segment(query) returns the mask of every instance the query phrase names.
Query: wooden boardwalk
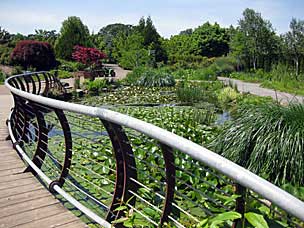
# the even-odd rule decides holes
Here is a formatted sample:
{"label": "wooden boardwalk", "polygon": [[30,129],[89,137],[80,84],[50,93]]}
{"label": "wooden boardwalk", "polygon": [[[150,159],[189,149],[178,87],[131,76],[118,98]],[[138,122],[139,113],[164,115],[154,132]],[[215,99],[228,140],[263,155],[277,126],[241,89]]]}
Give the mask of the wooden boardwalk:
{"label": "wooden boardwalk", "polygon": [[11,142],[4,139],[8,136],[8,131],[5,122],[12,104],[11,97],[4,88],[0,85],[0,228],[17,227],[27,227],[25,228],[37,227],[41,228],[48,227],[72,228],[85,227],[87,226],[77,217],[69,211],[30,173],[23,173],[26,166],[12,147]]}

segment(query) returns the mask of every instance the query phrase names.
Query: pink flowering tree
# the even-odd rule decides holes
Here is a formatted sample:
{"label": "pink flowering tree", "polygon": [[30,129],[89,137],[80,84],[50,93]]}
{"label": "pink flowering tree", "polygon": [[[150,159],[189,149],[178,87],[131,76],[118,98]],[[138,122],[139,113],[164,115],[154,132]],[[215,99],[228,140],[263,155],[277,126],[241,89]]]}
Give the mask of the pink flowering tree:
{"label": "pink flowering tree", "polygon": [[97,67],[101,67],[102,63],[102,60],[106,58],[107,57],[106,54],[95,48],[90,48],[77,45],[75,47],[74,45],[74,50],[72,54],[72,58],[77,61],[84,64],[85,65],[91,69],[91,70]]}

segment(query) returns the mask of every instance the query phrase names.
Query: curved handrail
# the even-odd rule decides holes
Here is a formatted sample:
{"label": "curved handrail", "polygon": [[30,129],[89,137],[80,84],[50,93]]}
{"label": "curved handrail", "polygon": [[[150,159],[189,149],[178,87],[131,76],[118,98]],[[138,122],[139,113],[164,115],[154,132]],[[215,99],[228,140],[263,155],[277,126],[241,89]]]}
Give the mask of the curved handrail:
{"label": "curved handrail", "polygon": [[[255,192],[269,200],[290,214],[304,221],[304,203],[300,200],[276,186],[227,159],[203,147],[175,134],[154,125],[126,115],[117,112],[102,108],[93,107],[77,104],[61,101],[38,95],[29,93],[13,87],[10,83],[11,79],[27,76],[25,75],[17,75],[6,79],[5,84],[11,93],[29,101],[44,105],[51,108],[64,110],[99,118],[105,121],[136,130],[137,131],[156,140],[165,145],[178,150],[186,154],[232,179],[237,183]],[[45,72],[37,72],[36,75]],[[21,147],[17,150],[21,152]],[[29,163],[31,167],[33,164]]]}

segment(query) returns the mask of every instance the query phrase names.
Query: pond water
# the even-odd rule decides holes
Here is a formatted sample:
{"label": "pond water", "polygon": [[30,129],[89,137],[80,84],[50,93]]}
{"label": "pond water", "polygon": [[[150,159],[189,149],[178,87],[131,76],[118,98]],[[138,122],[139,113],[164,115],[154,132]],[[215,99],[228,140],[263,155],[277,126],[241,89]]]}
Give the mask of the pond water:
{"label": "pond water", "polygon": [[231,120],[232,118],[230,112],[224,111],[226,112],[221,113],[223,114],[218,114],[217,119],[215,122],[215,124],[220,125],[224,124],[225,122]]}

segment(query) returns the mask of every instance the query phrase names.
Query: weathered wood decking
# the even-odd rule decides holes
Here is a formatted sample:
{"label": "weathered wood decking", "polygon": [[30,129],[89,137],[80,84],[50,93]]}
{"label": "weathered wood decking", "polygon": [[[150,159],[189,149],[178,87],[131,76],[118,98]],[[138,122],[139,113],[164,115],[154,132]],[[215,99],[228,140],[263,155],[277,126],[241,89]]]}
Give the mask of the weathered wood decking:
{"label": "weathered wood decking", "polygon": [[87,227],[83,222],[64,207],[31,173],[23,173],[26,166],[12,147],[11,142],[4,139],[8,136],[8,131],[5,122],[12,104],[11,97],[1,85],[0,88],[0,228],[17,227],[40,227],[58,227],[63,228],[72,227],[70,228]]}

